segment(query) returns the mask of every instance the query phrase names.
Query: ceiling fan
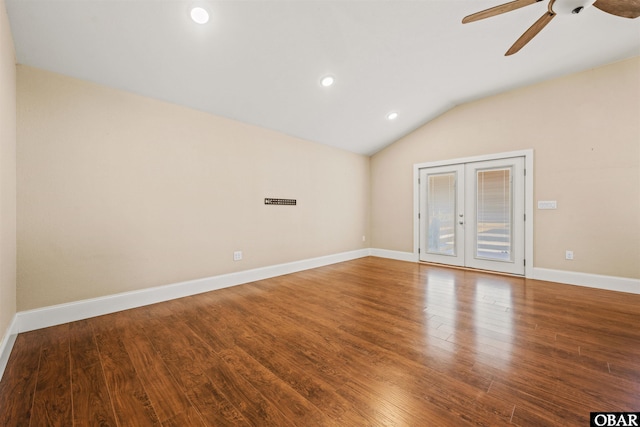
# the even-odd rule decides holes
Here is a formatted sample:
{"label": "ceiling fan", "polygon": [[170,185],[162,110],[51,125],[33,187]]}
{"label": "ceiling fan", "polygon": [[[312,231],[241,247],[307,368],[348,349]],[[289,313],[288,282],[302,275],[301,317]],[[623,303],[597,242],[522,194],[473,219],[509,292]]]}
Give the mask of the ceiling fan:
{"label": "ceiling fan", "polygon": [[[511,47],[505,54],[506,57],[517,52],[536,36],[558,13],[571,13],[575,14],[579,13],[587,7],[592,5],[601,10],[610,14],[622,17],[631,18],[636,18],[640,16],[640,0],[549,0],[548,5],[548,11],[541,17],[526,31],[522,35]],[[467,23],[476,21],[515,10],[544,0],[516,0],[463,17],[462,23]]]}

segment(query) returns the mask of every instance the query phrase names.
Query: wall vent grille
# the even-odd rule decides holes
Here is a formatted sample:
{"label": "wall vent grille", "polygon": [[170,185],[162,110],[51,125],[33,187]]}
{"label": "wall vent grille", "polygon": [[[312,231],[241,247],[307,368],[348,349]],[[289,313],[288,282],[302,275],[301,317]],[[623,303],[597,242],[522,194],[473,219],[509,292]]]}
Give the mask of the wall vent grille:
{"label": "wall vent grille", "polygon": [[269,198],[265,198],[264,200],[264,204],[267,205],[296,205],[298,200],[294,199],[289,199]]}

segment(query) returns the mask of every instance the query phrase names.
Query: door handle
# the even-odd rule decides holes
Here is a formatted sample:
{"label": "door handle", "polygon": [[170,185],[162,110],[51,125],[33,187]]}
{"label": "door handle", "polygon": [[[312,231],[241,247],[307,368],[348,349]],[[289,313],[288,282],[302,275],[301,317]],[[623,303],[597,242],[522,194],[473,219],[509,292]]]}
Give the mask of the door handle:
{"label": "door handle", "polygon": [[462,225],[465,223],[463,221],[459,221],[459,224]]}

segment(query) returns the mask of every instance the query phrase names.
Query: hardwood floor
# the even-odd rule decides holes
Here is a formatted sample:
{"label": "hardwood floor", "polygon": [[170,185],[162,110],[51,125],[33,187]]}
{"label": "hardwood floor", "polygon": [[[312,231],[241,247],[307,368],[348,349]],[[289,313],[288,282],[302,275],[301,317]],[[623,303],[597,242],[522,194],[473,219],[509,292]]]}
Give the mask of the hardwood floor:
{"label": "hardwood floor", "polygon": [[461,426],[465,425],[588,426],[590,411],[640,411],[640,296],[370,257],[18,335],[0,387],[0,426],[294,426]]}

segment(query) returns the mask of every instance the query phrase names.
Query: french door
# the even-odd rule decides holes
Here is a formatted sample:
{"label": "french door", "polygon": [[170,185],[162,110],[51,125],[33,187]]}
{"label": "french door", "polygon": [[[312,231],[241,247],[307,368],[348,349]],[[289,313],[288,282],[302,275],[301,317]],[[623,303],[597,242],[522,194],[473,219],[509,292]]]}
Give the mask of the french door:
{"label": "french door", "polygon": [[442,263],[520,275],[524,275],[525,233],[524,157],[510,158],[433,167],[420,169],[419,194],[420,208],[419,213],[420,239],[419,252],[421,261]]}

